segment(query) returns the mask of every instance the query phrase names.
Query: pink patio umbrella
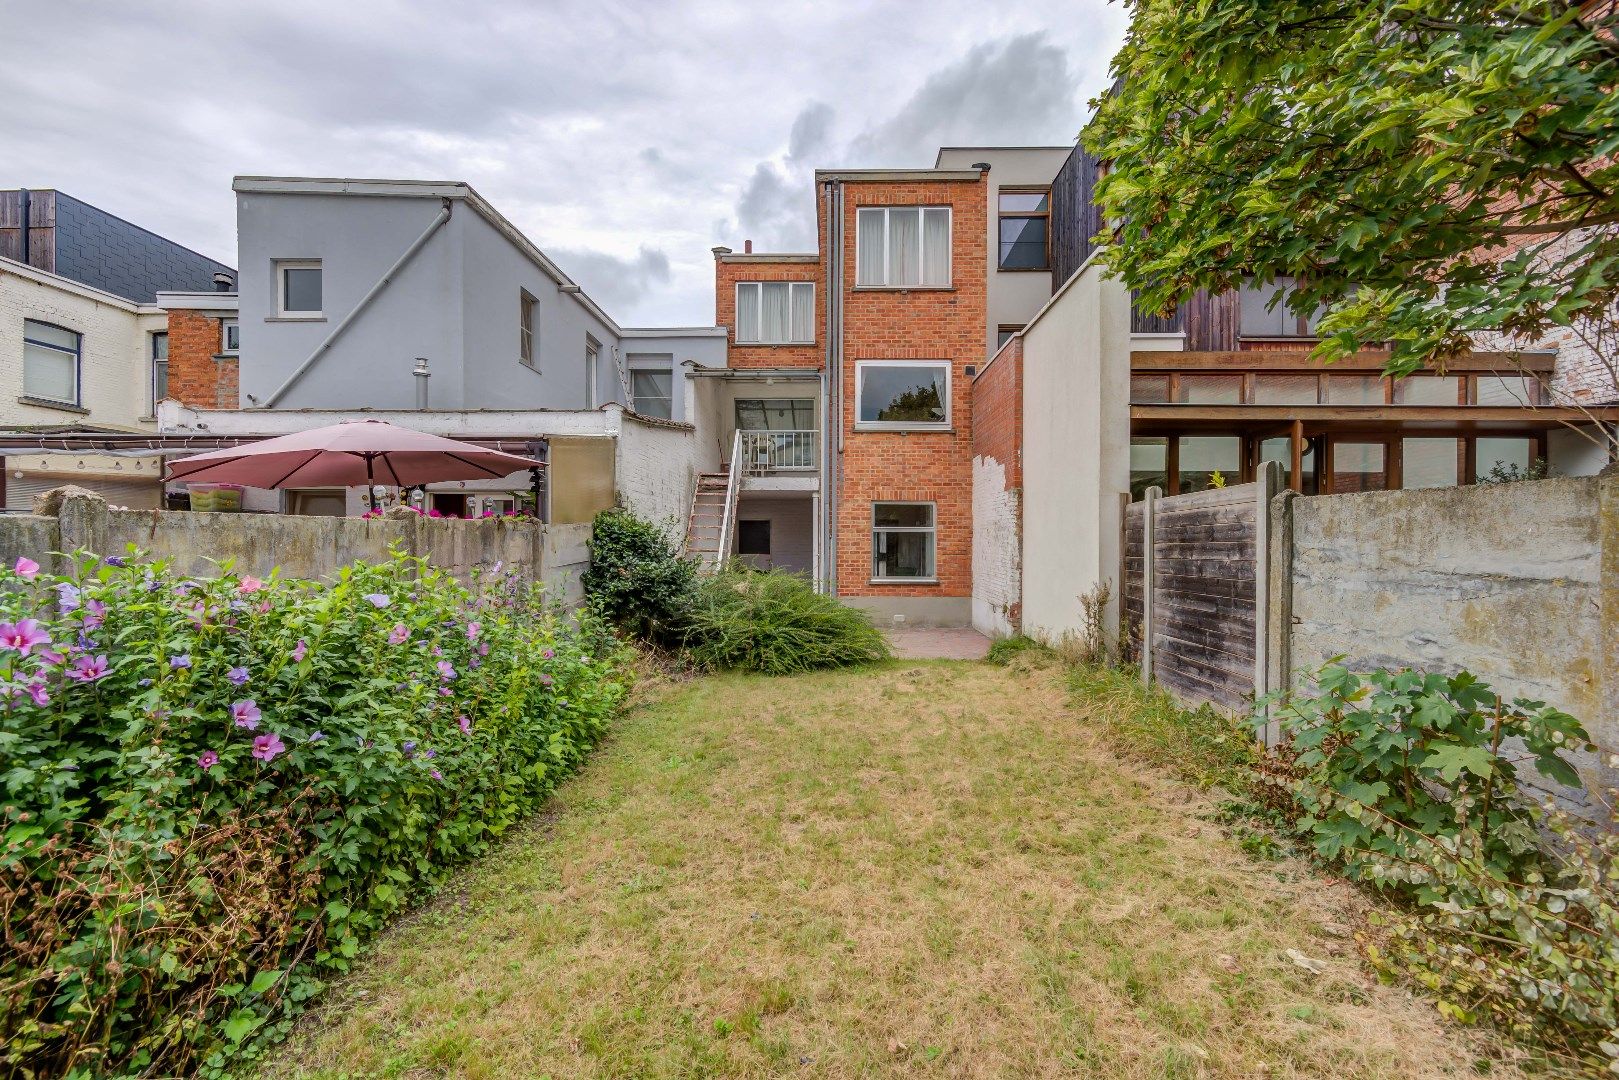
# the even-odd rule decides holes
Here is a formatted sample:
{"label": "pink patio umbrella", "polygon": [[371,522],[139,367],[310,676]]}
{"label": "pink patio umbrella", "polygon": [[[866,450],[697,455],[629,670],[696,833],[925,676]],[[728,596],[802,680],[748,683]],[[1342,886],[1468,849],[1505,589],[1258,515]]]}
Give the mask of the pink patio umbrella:
{"label": "pink patio umbrella", "polygon": [[500,478],[521,470],[545,467],[542,461],[472,445],[373,419],[350,421],[188,457],[169,463],[167,481],[226,483],[265,488],[374,486],[378,482],[404,487],[447,481]]}

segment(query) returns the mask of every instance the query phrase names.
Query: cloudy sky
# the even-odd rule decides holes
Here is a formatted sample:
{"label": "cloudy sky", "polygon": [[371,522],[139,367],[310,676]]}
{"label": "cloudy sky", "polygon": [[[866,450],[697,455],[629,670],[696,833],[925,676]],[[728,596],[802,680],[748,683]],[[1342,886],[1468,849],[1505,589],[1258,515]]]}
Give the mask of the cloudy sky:
{"label": "cloudy sky", "polygon": [[930,166],[940,144],[1070,144],[1107,78],[1107,62],[1123,37],[1124,13],[1104,0],[775,0],[560,3],[553,0],[279,0],[269,3],[222,0],[0,0],[11,59],[0,70],[0,187],[56,187],[234,266],[233,174],[465,179],[535,240],[625,325],[707,324],[713,317],[711,246],[753,239],[760,250],[812,250],[814,206],[808,174],[816,167]]}

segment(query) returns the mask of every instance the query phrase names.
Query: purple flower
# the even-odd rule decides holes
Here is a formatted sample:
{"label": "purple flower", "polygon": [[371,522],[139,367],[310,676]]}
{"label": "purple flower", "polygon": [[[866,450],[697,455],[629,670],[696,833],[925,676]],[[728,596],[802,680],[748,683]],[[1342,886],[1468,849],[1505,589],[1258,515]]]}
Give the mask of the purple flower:
{"label": "purple flower", "polygon": [[470,621],[466,628],[466,636],[469,641],[476,641],[481,629],[481,623],[474,621]]}
{"label": "purple flower", "polygon": [[448,697],[454,696],[452,690],[447,686],[443,686],[438,690],[439,696]]}
{"label": "purple flower", "polygon": [[471,718],[465,715],[462,715],[457,718],[457,723],[459,728],[462,733],[470,733],[472,726]]}
{"label": "purple flower", "polygon": [[58,595],[58,609],[64,613],[77,609],[80,603],[80,590],[69,582],[61,582],[54,587]]}
{"label": "purple flower", "polygon": [[278,735],[274,734],[267,734],[254,737],[252,756],[260,761],[268,762],[285,751],[286,747]]}
{"label": "purple flower", "polygon": [[207,750],[200,755],[197,760],[197,764],[202,770],[207,771],[216,765],[219,761],[219,755],[213,750]]}
{"label": "purple flower", "polygon": [[108,556],[103,560],[106,565],[123,568],[126,564],[125,559],[119,556]]}
{"label": "purple flower", "polygon": [[322,741],[326,738],[325,734],[322,731],[316,730],[307,737],[307,742],[312,743]]}
{"label": "purple flower", "polygon": [[455,679],[457,674],[453,665],[449,660],[442,660],[437,662],[436,666],[441,679],[447,682]]}
{"label": "purple flower", "polygon": [[248,668],[244,666],[239,666],[229,669],[226,676],[229,681],[234,685],[238,687],[245,685],[248,682],[250,677]]}
{"label": "purple flower", "polygon": [[40,568],[38,563],[26,557],[19,557],[14,564],[14,571],[17,575],[26,579],[32,579],[38,572]]}
{"label": "purple flower", "polygon": [[432,749],[429,749],[425,751],[423,756],[427,759],[432,759],[436,757],[436,750]]}
{"label": "purple flower", "polygon": [[144,678],[138,681],[137,686],[140,688],[148,688],[153,685],[153,680],[150,678]]}
{"label": "purple flower", "polygon": [[48,705],[50,699],[44,683],[35,681],[28,684],[26,688],[27,693],[33,701],[35,705],[42,708]]}
{"label": "purple flower", "polygon": [[487,642],[479,644],[477,652],[481,656],[487,656],[489,651],[489,646]]}
{"label": "purple flower", "polygon": [[48,646],[50,642],[49,634],[41,627],[37,620],[24,619],[16,623],[0,623],[0,649],[17,651],[24,656],[28,655],[35,646]]}
{"label": "purple flower", "polygon": [[478,656],[474,656],[469,658],[468,665],[469,669],[475,670],[481,666],[481,660]]}
{"label": "purple flower", "polygon": [[94,682],[106,676],[110,672],[106,655],[97,655],[93,656],[86,654],[78,657],[66,674],[68,678],[83,682]]}
{"label": "purple flower", "polygon": [[184,669],[190,669],[192,665],[191,657],[187,654],[179,654],[171,657],[170,662],[171,670]]}
{"label": "purple flower", "polygon": [[235,726],[251,730],[257,727],[262,714],[254,699],[248,699],[232,703],[229,710]]}
{"label": "purple flower", "polygon": [[542,657],[546,659],[553,659],[555,656],[555,651],[550,648],[544,648],[541,653]]}
{"label": "purple flower", "polygon": [[542,673],[540,676],[540,681],[543,685],[548,687],[552,685],[554,681],[553,676],[548,673]]}
{"label": "purple flower", "polygon": [[441,772],[435,768],[430,770],[430,775],[436,780],[442,781],[443,778]]}
{"label": "purple flower", "polygon": [[364,595],[364,599],[368,601],[379,609],[385,608],[389,606],[391,602],[391,598],[385,594],[379,593],[373,593]]}
{"label": "purple flower", "polygon": [[295,647],[291,652],[291,656],[294,662],[301,663],[305,656],[308,648],[307,643],[304,639],[300,638]]}
{"label": "purple flower", "polygon": [[411,631],[407,626],[402,623],[397,623],[392,629],[387,639],[388,645],[399,645],[406,641],[410,636]]}
{"label": "purple flower", "polygon": [[408,759],[413,757],[417,744],[413,741],[405,741],[401,748],[404,756]]}

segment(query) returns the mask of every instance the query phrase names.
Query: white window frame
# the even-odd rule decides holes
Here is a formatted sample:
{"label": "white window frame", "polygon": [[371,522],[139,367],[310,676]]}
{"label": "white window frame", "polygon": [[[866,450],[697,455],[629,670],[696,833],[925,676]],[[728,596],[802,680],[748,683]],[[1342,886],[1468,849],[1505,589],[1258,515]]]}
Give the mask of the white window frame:
{"label": "white window frame", "polygon": [[601,406],[599,384],[601,343],[587,333],[585,352],[585,364],[588,408],[594,410]]}
{"label": "white window frame", "polygon": [[[888,360],[871,359],[855,361],[855,396],[854,427],[856,431],[948,431],[952,428],[953,364],[950,360]],[[912,367],[943,368],[945,373],[943,403],[945,416],[942,421],[863,421],[864,371],[874,367]]]}
{"label": "white window frame", "polygon": [[525,289],[519,288],[519,338],[518,363],[537,372],[540,370],[539,353],[538,298]]}
{"label": "white window frame", "polygon": [[627,361],[627,365],[630,396],[630,408],[637,413],[657,419],[662,419],[650,413],[642,413],[639,407],[641,399],[635,392],[635,375],[641,373],[667,373],[669,377],[669,419],[674,419],[674,403],[680,388],[677,384],[674,362],[672,356],[666,358],[666,354],[647,354],[646,358],[632,357]]}
{"label": "white window frame", "polygon": [[164,375],[165,398],[167,394],[168,368],[167,348],[165,348],[165,357],[161,360],[155,356],[158,337],[162,337],[167,345],[169,341],[169,331],[164,331],[154,331],[148,334],[148,357],[150,364],[150,388],[151,408],[150,415],[155,416],[158,403],[161,399],[158,393],[158,372],[160,364]]}
{"label": "white window frame", "polygon": [[[937,563],[938,508],[936,502],[925,500],[881,500],[872,502],[870,510],[871,552],[871,579],[872,583],[921,584],[936,583],[938,570]],[[924,534],[929,537],[929,561],[932,572],[925,576],[881,576],[878,572],[879,558],[878,533],[903,533]],[[877,521],[878,506],[927,506],[930,511],[930,524],[926,526],[878,526]]]}
{"label": "white window frame", "polygon": [[[220,355],[234,356],[239,355],[240,347],[240,333],[239,320],[235,318],[228,318],[220,320],[220,330],[221,338]],[[233,329],[236,333],[237,343],[232,346],[231,339]]]}
{"label": "white window frame", "polygon": [[[71,357],[73,374],[73,393],[71,399],[62,399],[41,397],[27,393],[26,347],[24,350],[23,379],[23,396],[34,401],[66,406],[73,409],[82,408],[84,333],[40,319],[25,319],[23,330],[25,345],[29,345],[65,356]],[[27,326],[30,321],[60,331],[74,335],[75,347],[71,350],[57,344],[29,337]]]}
{"label": "white window frame", "polygon": [[[316,259],[278,259],[273,262],[275,277],[276,317],[285,320],[318,320],[325,318],[324,309],[325,300],[324,271],[322,260]],[[314,270],[321,272],[322,300],[322,309],[314,311],[304,310],[289,311],[286,307],[285,271],[293,269]]]}
{"label": "white window frame", "polygon": [[[813,345],[815,341],[815,330],[814,283],[802,281],[738,281],[736,285],[735,305],[736,343],[740,345]],[[758,291],[759,300],[755,310],[762,314],[762,297],[764,285],[787,285],[789,292],[789,337],[779,341],[762,339],[762,316],[753,336],[744,336],[741,323],[742,295],[744,288]],[[791,324],[792,314],[796,307],[793,302],[793,292],[800,288],[809,290],[810,296],[809,313],[809,326],[803,328],[808,336],[793,336]]]}
{"label": "white window frame", "polygon": [[[919,205],[858,207],[856,213],[856,270],[853,289],[928,290],[953,288],[953,240],[954,234],[953,207],[946,205]],[[919,265],[926,266],[926,244],[925,212],[931,210],[943,210],[947,216],[946,282],[942,283],[921,283],[913,285],[896,285],[888,282],[891,230],[888,218],[893,210],[919,210],[918,225],[919,234],[918,251]],[[860,239],[859,216],[868,213],[881,213],[884,219],[883,232],[883,249],[881,258],[882,282],[875,284],[860,284],[860,269],[864,262],[865,255]]]}

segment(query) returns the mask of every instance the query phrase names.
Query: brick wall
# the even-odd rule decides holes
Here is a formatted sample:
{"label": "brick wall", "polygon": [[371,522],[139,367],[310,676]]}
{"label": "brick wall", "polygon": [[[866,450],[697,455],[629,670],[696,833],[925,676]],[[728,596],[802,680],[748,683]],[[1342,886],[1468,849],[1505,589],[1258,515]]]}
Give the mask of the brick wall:
{"label": "brick wall", "polygon": [[199,408],[239,408],[239,359],[219,355],[222,342],[221,317],[198,311],[170,310],[168,323],[169,337],[168,396],[186,405]]}
{"label": "brick wall", "polygon": [[[841,422],[846,433],[837,511],[837,591],[843,596],[969,598],[972,586],[972,460],[973,390],[964,368],[982,363],[987,296],[987,194],[983,177],[970,181],[846,181],[843,282],[855,282],[857,208],[876,205],[952,207],[952,286],[948,289],[877,290],[849,288],[844,297],[844,363]],[[854,430],[855,362],[875,359],[937,359],[951,362],[951,430],[946,432],[866,432]],[[936,504],[936,584],[872,584],[871,503],[881,501],[928,501]],[[823,213],[822,251],[828,250]]]}
{"label": "brick wall", "polygon": [[[819,263],[787,262],[776,263],[748,260],[732,261],[722,253],[716,255],[716,324],[728,328],[729,366],[737,368],[806,368],[819,369],[824,366],[825,298],[823,265]],[[739,345],[736,340],[736,284],[745,281],[768,282],[814,282],[814,343],[802,345]]]}
{"label": "brick wall", "polygon": [[972,559],[973,624],[984,633],[997,636],[1018,632],[1021,618],[1021,550],[1023,337],[1015,335],[976,376],[972,385],[973,520]]}

